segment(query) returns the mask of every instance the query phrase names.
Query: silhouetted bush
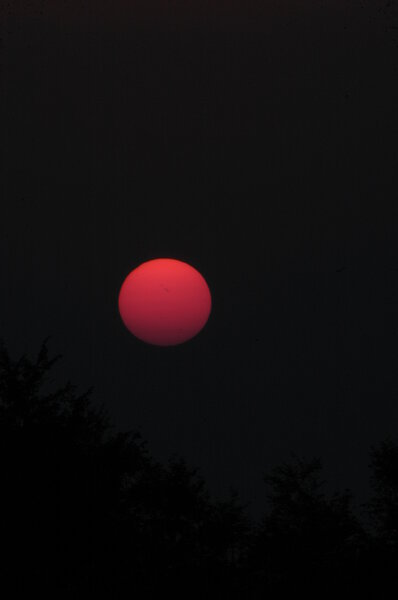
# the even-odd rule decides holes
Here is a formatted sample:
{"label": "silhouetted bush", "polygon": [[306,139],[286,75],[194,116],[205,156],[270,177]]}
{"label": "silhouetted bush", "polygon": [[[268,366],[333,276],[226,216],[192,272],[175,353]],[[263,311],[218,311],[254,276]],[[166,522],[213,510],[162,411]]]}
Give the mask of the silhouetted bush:
{"label": "silhouetted bush", "polygon": [[50,360],[46,341],[34,362],[25,356],[14,362],[3,346],[0,353],[0,418],[1,532],[3,545],[7,550],[7,560],[2,566],[2,576],[13,582],[17,591],[49,590],[61,597],[77,597],[92,594],[115,598],[136,591],[158,598],[168,586],[175,594],[188,592],[191,597],[208,597],[209,589],[220,587],[227,589],[237,565],[241,542],[250,526],[235,498],[225,502],[213,502],[196,470],[190,469],[182,459],[173,458],[165,466],[155,461],[137,432],[113,432],[105,410],[93,406],[90,392],[79,396],[71,383],[51,392],[45,392],[49,372],[59,356]]}
{"label": "silhouetted bush", "polygon": [[342,586],[346,588],[352,577],[356,545],[364,533],[351,508],[351,497],[348,491],[328,498],[323,491],[324,483],[321,479],[321,464],[319,460],[306,461],[295,459],[288,463],[277,467],[263,479],[268,487],[268,509],[252,540],[252,546],[249,559],[251,566],[257,574],[257,588],[280,594],[303,592],[310,594],[312,590],[318,590],[327,580],[329,587]]}
{"label": "silhouetted bush", "polygon": [[155,461],[138,432],[119,432],[112,429],[107,411],[91,402],[92,390],[80,395],[71,383],[51,391],[50,373],[59,356],[50,359],[46,340],[34,361],[25,356],[13,361],[3,345],[0,349],[0,533],[4,559],[0,564],[1,582],[20,594],[50,593],[58,599],[91,597],[117,599],[144,593],[146,598],[159,598],[170,592],[175,598],[206,599],[216,597],[239,599],[275,598],[304,593],[307,598],[334,597],[340,593],[377,597],[390,586],[397,587],[398,531],[398,445],[387,440],[371,451],[371,478],[374,494],[367,506],[369,525],[366,529],[354,514],[350,491],[326,495],[321,475],[322,465],[317,459],[307,461],[296,458],[275,468],[264,477],[268,492],[264,515],[257,527],[249,520],[236,492],[223,502],[210,498],[203,478],[180,457],[172,457],[165,465]]}

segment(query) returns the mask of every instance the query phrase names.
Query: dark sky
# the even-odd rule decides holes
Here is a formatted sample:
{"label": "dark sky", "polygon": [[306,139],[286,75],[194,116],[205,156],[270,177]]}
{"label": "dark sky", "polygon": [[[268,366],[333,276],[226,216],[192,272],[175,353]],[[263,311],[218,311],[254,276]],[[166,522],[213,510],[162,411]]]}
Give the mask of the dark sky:
{"label": "dark sky", "polygon": [[[366,493],[368,448],[388,435],[396,436],[398,420],[398,144],[398,9],[380,0],[274,0],[258,2],[74,1],[12,2],[1,10],[1,120],[2,204],[0,224],[0,333],[14,355],[36,351],[45,336],[52,335],[50,349],[65,356],[57,376],[71,378],[83,390],[93,383],[97,400],[105,403],[118,427],[141,430],[156,458],[164,460],[175,451],[200,468],[214,494],[235,486],[256,515],[264,498],[262,472],[295,454],[322,457],[330,484]],[[138,341],[124,328],[117,311],[117,294],[126,275],[144,260],[168,256],[189,262],[206,277],[213,295],[213,311],[206,327],[194,340],[174,348],[156,348]]]}

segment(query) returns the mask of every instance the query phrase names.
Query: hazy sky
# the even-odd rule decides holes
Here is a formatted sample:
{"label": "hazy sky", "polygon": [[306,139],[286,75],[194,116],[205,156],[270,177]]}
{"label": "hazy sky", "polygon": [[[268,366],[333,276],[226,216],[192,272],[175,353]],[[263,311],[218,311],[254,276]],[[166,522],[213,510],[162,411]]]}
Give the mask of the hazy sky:
{"label": "hazy sky", "polygon": [[[140,429],[156,457],[164,459],[175,451],[200,468],[213,491],[222,493],[232,484],[257,511],[263,499],[262,472],[295,453],[323,457],[331,483],[365,491],[369,447],[387,435],[395,435],[398,415],[398,243],[397,232],[398,36],[391,25],[397,22],[394,6],[387,13],[382,2],[280,0],[269,2],[118,2],[17,2],[2,10],[1,80],[2,84],[1,159],[4,166],[0,228],[0,332],[14,354],[36,351],[43,337],[52,334],[51,349],[65,357],[57,372],[84,387],[94,384],[98,400],[105,403],[118,427]],[[205,330],[190,343],[167,349],[148,346],[134,339],[123,326],[117,311],[117,296],[124,277],[142,261],[157,257],[172,257],[189,262],[206,277],[213,295],[213,311]]]}

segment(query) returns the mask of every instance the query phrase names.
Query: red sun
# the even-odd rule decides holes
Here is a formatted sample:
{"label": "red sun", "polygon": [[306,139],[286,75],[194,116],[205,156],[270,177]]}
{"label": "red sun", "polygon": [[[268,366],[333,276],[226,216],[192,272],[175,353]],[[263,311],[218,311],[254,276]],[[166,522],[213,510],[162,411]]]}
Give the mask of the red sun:
{"label": "red sun", "polygon": [[174,259],[162,258],[148,261],[135,268],[126,278],[121,288],[119,296],[119,312],[126,327],[135,336],[146,343],[162,346],[178,345],[194,337],[205,325],[209,317],[211,309],[211,296],[209,288],[204,278],[195,268],[184,262]]}

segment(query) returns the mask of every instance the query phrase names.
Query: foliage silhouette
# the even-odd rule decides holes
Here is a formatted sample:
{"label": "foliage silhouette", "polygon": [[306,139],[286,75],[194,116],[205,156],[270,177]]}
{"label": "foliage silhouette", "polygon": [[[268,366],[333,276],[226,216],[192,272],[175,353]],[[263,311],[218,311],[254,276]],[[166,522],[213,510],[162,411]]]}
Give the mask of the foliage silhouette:
{"label": "foliage silhouette", "polygon": [[233,580],[237,561],[232,559],[250,525],[235,497],[225,502],[213,502],[196,470],[188,467],[183,459],[174,457],[164,466],[152,458],[138,432],[113,432],[106,412],[91,403],[91,391],[79,396],[70,382],[55,391],[47,392],[49,372],[60,357],[50,358],[46,339],[34,361],[25,356],[14,362],[3,345],[0,352],[0,412],[1,532],[8,559],[2,566],[2,578],[14,582],[17,592],[50,591],[60,597],[122,597],[127,592],[145,592],[148,597],[158,597],[169,586],[175,595],[188,593],[195,598],[208,597],[210,588],[227,590]]}
{"label": "foliage silhouette", "polygon": [[398,444],[390,439],[386,439],[371,449],[370,457],[371,483],[373,495],[366,507],[371,527],[371,533],[366,560],[366,567],[368,583],[368,587],[380,593],[384,590],[397,589],[398,583],[398,574],[396,566],[398,559]]}
{"label": "foliage silhouette", "polygon": [[371,451],[371,478],[374,494],[367,506],[370,527],[366,530],[354,513],[350,491],[326,495],[322,478],[322,465],[318,459],[304,460],[297,458],[276,467],[264,477],[268,492],[266,509],[259,525],[251,522],[235,491],[224,502],[212,499],[201,476],[180,457],[173,455],[165,465],[155,461],[138,431],[122,432],[113,430],[107,411],[92,402],[92,389],[80,395],[70,382],[54,390],[50,374],[60,356],[50,357],[46,339],[34,360],[26,356],[12,361],[4,345],[0,348],[0,532],[5,558],[0,565],[0,575],[3,587],[12,585],[16,594],[50,593],[58,598],[119,598],[140,593],[154,599],[171,592],[175,598],[208,599],[214,597],[252,600],[269,596],[276,598],[304,592],[307,598],[334,597],[343,590],[356,595],[379,596],[383,587],[397,586],[398,528],[398,445],[387,440]]}
{"label": "foliage silhouette", "polygon": [[257,576],[257,586],[262,590],[278,594],[295,593],[299,590],[308,596],[312,590],[318,592],[327,580],[329,587],[348,586],[353,573],[355,550],[356,545],[363,534],[362,529],[351,508],[351,497],[348,491],[327,497],[323,491],[324,482],[320,479],[322,464],[318,459],[306,461],[295,458],[290,462],[280,465],[263,478],[268,487],[268,510],[253,538],[249,561]]}
{"label": "foliage silhouette", "polygon": [[390,548],[398,549],[398,446],[391,440],[385,440],[376,447],[372,448],[371,453],[371,482],[374,494],[368,505],[368,509],[372,519],[376,532],[377,538],[384,541]]}

